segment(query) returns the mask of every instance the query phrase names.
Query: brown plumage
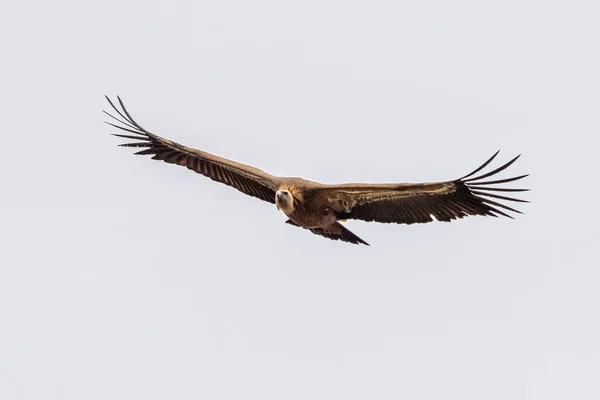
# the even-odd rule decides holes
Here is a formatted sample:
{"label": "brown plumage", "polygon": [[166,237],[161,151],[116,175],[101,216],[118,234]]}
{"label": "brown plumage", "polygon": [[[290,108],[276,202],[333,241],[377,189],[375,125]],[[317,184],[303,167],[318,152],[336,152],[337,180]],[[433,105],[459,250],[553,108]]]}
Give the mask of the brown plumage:
{"label": "brown plumage", "polygon": [[512,218],[507,212],[522,213],[506,205],[503,201],[528,202],[498,193],[522,192],[530,189],[499,188],[498,185],[519,180],[528,175],[522,175],[510,178],[486,180],[511,166],[520,156],[514,158],[505,164],[487,173],[479,173],[495,159],[499,151],[473,172],[455,180],[429,183],[363,184],[328,185],[297,178],[276,177],[256,168],[176,143],[151,133],[143,128],[132,118],[119,97],[117,97],[120,108],[106,97],[117,116],[104,112],[119,124],[105,122],[127,133],[113,135],[135,141],[120,146],[142,148],[135,154],[150,155],[155,159],[183,166],[216,181],[232,187],[246,194],[277,205],[288,217],[287,223],[307,229],[316,234],[328,238],[358,244],[368,244],[339,223],[348,219],[389,223],[413,224],[431,222],[434,218],[439,221],[450,221],[470,215],[501,216]]}

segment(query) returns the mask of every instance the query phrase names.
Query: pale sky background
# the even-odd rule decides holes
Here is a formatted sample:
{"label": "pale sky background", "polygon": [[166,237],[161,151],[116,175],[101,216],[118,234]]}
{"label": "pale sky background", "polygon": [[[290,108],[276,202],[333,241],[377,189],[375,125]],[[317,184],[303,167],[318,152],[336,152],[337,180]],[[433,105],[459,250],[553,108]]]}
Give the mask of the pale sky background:
{"label": "pale sky background", "polygon": [[[0,159],[0,399],[541,399],[600,399],[600,308],[598,148],[600,131],[600,4],[596,1],[414,1],[408,2],[152,1],[52,2],[4,0],[0,8],[0,100],[2,152]],[[135,118],[151,131],[182,143],[256,166],[272,174],[299,176],[328,183],[428,181],[459,178],[501,148],[499,163],[521,152],[524,156],[503,176],[532,173],[523,183],[534,190],[525,196],[532,201],[515,220],[482,218],[414,226],[347,223],[371,248],[330,241],[285,224],[285,216],[274,207],[181,168],[135,156],[111,135],[115,130],[103,124],[104,94],[122,96]]]}

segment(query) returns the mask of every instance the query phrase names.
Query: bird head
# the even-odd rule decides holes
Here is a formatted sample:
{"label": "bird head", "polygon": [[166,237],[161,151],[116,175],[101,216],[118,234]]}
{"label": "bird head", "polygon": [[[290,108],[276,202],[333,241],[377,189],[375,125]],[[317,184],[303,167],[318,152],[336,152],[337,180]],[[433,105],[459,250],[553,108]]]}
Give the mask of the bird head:
{"label": "bird head", "polygon": [[276,193],[275,200],[277,207],[283,211],[287,215],[291,214],[295,209],[294,199],[290,191],[286,190],[278,190]]}

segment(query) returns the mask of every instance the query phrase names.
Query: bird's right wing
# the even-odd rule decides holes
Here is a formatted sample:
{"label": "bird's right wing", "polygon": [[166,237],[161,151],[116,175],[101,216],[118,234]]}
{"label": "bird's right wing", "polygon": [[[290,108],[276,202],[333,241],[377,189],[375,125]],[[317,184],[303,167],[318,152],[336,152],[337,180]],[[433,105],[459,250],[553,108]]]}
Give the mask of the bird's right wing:
{"label": "bird's right wing", "polygon": [[275,203],[275,193],[279,185],[277,178],[259,169],[176,143],[172,141],[153,134],[144,129],[132,118],[119,97],[117,97],[120,109],[107,97],[106,98],[113,109],[118,114],[119,118],[105,111],[106,114],[120,124],[115,124],[110,122],[106,123],[130,134],[113,134],[118,137],[135,140],[135,142],[122,144],[119,146],[144,148],[134,154],[145,155],[153,155],[152,159],[162,160],[168,163],[184,166],[215,181],[228,185],[246,194],[271,203]]}

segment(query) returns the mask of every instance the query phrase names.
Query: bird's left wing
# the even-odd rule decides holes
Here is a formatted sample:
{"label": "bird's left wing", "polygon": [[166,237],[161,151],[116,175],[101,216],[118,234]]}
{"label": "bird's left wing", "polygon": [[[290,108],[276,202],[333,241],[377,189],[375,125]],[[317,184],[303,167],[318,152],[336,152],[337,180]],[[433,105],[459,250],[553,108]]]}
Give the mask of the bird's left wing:
{"label": "bird's left wing", "polygon": [[506,201],[527,202],[523,200],[497,194],[495,192],[520,192],[530,190],[499,187],[497,185],[523,179],[526,175],[497,180],[485,180],[509,167],[518,157],[487,173],[472,177],[492,162],[499,152],[495,153],[488,161],[471,173],[459,179],[442,182],[406,184],[352,184],[330,185],[315,189],[315,194],[322,202],[327,202],[336,213],[338,219],[355,219],[387,223],[399,223],[403,224],[424,223],[433,221],[432,216],[439,221],[449,221],[470,215],[501,216],[511,217],[507,212],[522,213],[502,202]]}
{"label": "bird's left wing", "polygon": [[106,98],[118,117],[103,111],[119,124],[104,121],[110,125],[128,133],[129,134],[113,134],[118,137],[135,140],[135,142],[122,144],[119,146],[144,148],[134,154],[143,155],[153,155],[152,159],[161,160],[168,163],[184,166],[215,181],[228,185],[246,194],[271,203],[275,203],[275,193],[279,185],[278,178],[266,173],[262,170],[202,151],[185,146],[151,133],[142,127],[132,118],[119,97],[117,97],[120,109],[107,97]]}

